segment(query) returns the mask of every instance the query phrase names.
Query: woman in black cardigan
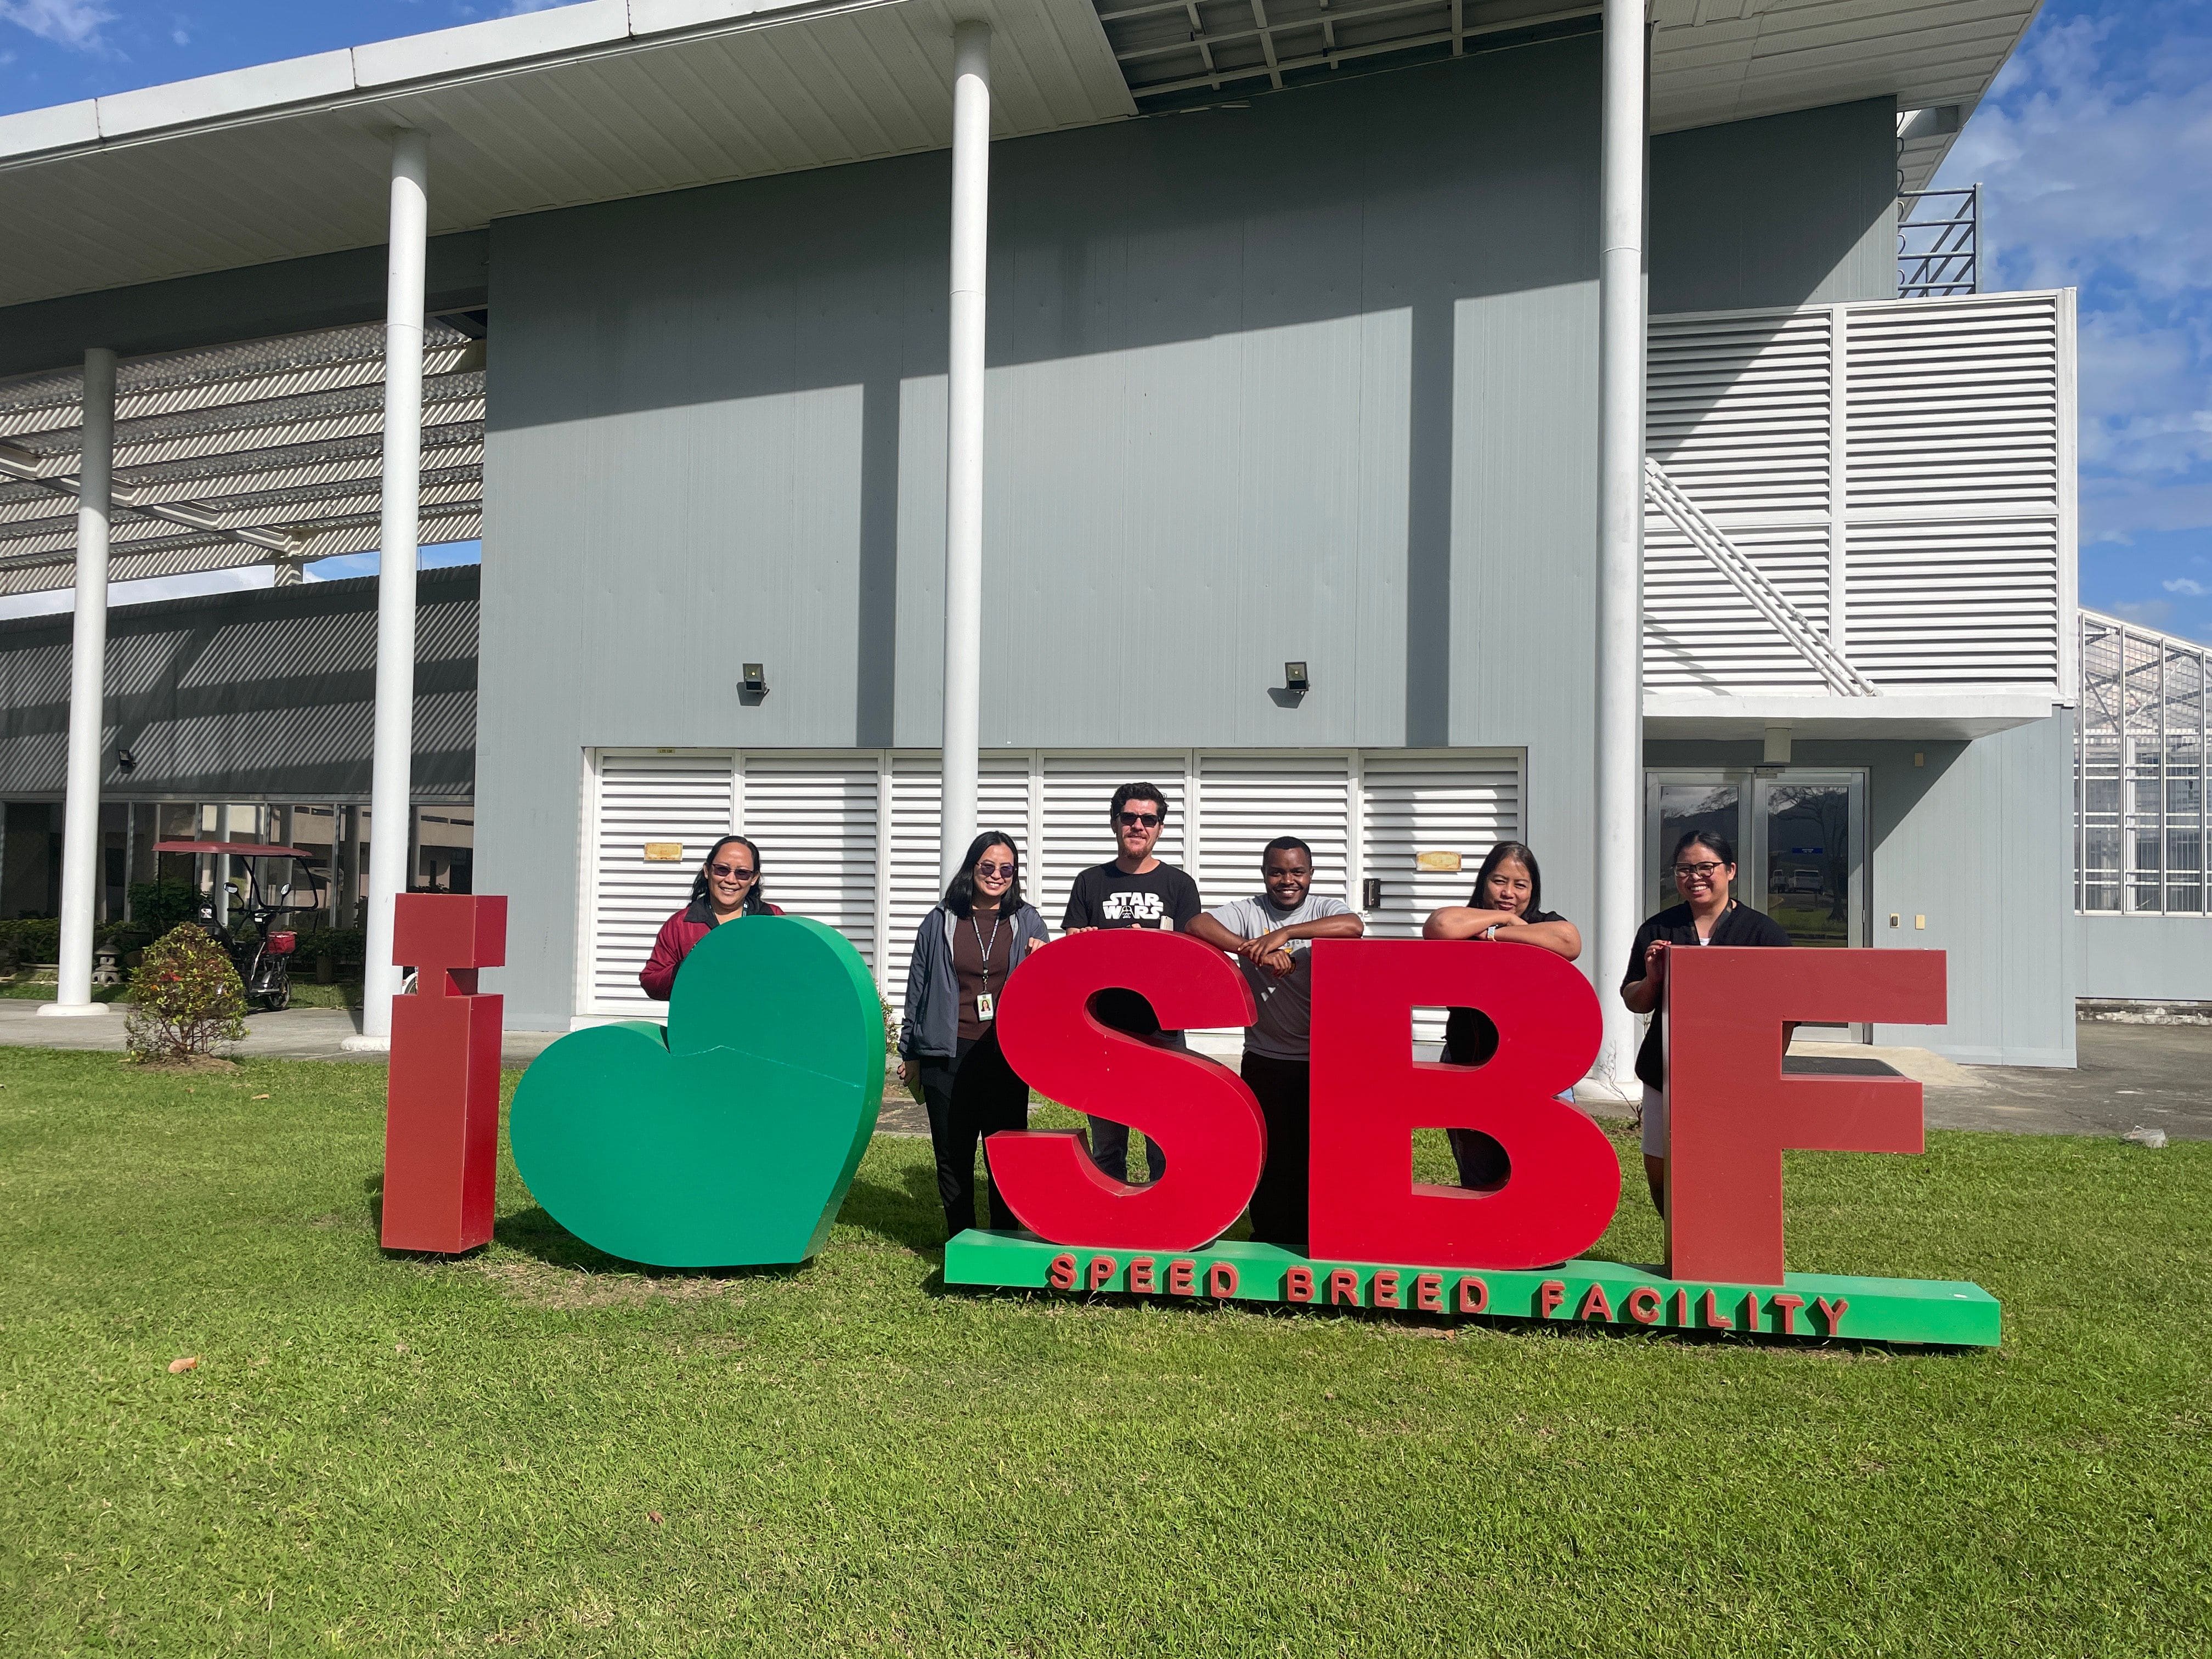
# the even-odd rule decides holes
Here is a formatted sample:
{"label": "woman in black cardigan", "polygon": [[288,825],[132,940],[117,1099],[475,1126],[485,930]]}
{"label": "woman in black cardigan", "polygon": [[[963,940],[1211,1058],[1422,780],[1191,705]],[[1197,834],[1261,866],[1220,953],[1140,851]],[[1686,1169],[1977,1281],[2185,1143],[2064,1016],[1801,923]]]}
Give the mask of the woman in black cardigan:
{"label": "woman in black cardigan", "polygon": [[1662,1012],[1658,1012],[1665,983],[1668,952],[1673,948],[1699,946],[1788,946],[1791,942],[1786,932],[1770,917],[1741,904],[1729,891],[1737,871],[1733,847],[1724,836],[1705,830],[1692,830],[1677,842],[1671,860],[1674,878],[1685,902],[1659,912],[1644,923],[1636,937],[1620,993],[1632,1012],[1654,1015],[1634,1068],[1643,1085],[1642,1146],[1647,1178],[1655,1207],[1664,1212],[1668,1119]]}

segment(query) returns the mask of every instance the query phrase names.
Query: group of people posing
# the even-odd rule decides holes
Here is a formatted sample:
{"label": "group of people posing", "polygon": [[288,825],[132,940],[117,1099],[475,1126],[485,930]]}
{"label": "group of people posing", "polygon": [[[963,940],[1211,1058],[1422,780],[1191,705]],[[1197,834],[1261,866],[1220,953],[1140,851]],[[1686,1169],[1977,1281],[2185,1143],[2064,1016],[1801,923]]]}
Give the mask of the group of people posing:
{"label": "group of people posing", "polygon": [[[1127,927],[1182,932],[1234,957],[1253,991],[1258,1018],[1246,1029],[1240,1071],[1266,1119],[1267,1158],[1249,1207],[1252,1237],[1304,1255],[1307,1244],[1311,940],[1361,937],[1363,921],[1342,899],[1310,891],[1315,868],[1308,843],[1285,835],[1261,850],[1259,892],[1207,911],[1189,874],[1153,856],[1169,812],[1165,794],[1155,785],[1131,781],[1115,791],[1107,814],[1116,855],[1077,877],[1060,922],[1062,934]],[[916,931],[898,1043],[901,1079],[919,1088],[928,1115],[948,1237],[976,1224],[974,1164],[979,1139],[1028,1125],[1029,1089],[1000,1054],[994,1024],[998,999],[1016,968],[1052,937],[1040,912],[1023,896],[1018,844],[1002,830],[976,836],[959,871]],[[1672,874],[1683,902],[1652,915],[1638,931],[1619,993],[1638,1014],[1656,1014],[1671,948],[1788,945],[1778,924],[1731,896],[1735,857],[1726,838],[1701,830],[1684,835],[1672,851]],[[1427,917],[1422,936],[1439,941],[1528,944],[1575,961],[1583,944],[1575,924],[1542,908],[1540,864],[1526,844],[1505,841],[1486,856],[1466,906],[1445,906]],[[649,997],[666,1000],[683,958],[711,928],[749,914],[781,914],[766,897],[760,849],[745,836],[717,841],[695,881],[690,905],[665,923],[639,981]],[[1667,1124],[1662,1018],[1655,1018],[1636,1060],[1643,1092],[1642,1150],[1654,1205],[1663,1208]],[[1162,1030],[1148,1002],[1131,990],[1108,990],[1093,1000],[1092,1012],[1109,1027],[1167,1048],[1187,1047],[1183,1032]],[[1457,1127],[1448,1133],[1462,1186],[1494,1191],[1510,1174],[1504,1149],[1489,1135]],[[1497,1029],[1477,1009],[1455,1008],[1446,1021],[1445,1062],[1480,1066],[1497,1051]],[[1109,1178],[1129,1181],[1129,1128],[1109,1116],[1088,1117],[1088,1153]],[[988,1226],[1010,1231],[1020,1225],[992,1182],[988,1192]],[[1158,1145],[1146,1142],[1148,1178],[1158,1181],[1166,1166]]]}

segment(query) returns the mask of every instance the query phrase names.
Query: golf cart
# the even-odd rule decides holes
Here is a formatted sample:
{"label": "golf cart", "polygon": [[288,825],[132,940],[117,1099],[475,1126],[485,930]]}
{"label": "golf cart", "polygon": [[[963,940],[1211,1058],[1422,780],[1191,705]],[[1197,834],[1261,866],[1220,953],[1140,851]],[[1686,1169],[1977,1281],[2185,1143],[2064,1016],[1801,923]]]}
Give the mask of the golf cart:
{"label": "golf cart", "polygon": [[[296,933],[284,924],[289,915],[319,914],[322,909],[322,882],[309,861],[316,855],[301,848],[239,842],[176,840],[156,842],[156,853],[229,857],[243,866],[243,884],[226,926],[218,917],[214,890],[200,895],[198,921],[230,957],[241,979],[249,1006],[274,1012],[288,1007],[291,998],[291,962],[296,950]],[[252,938],[243,939],[240,923],[251,923]],[[295,903],[294,896],[304,889],[307,902]]]}

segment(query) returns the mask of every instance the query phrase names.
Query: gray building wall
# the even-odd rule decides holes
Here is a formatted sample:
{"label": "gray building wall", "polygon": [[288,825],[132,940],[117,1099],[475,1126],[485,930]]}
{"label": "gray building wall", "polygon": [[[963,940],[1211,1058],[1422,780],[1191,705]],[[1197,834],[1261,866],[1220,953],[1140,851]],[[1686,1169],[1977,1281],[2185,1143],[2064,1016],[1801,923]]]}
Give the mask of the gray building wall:
{"label": "gray building wall", "polygon": [[1883,98],[1661,136],[1652,140],[1650,229],[1650,308],[1654,313],[1842,302],[1894,297],[1897,291],[1895,100]]}
{"label": "gray building wall", "polygon": [[2184,916],[2084,915],[2075,917],[2078,951],[2078,994],[2084,998],[2133,1000],[2212,1001],[2212,919]]}
{"label": "gray building wall", "polygon": [[[362,578],[116,607],[109,617],[102,797],[108,799],[366,799],[371,775],[377,597],[375,580]],[[463,567],[419,574],[414,793],[420,800],[468,800],[474,784],[478,571]],[[60,799],[64,790],[72,619],[64,615],[0,622],[0,798]],[[127,747],[137,763],[125,775],[115,759]]]}
{"label": "gray building wall", "polygon": [[[1209,111],[1002,144],[994,150],[983,732],[989,745],[1091,746],[1527,745],[1530,830],[1559,872],[1559,902],[1586,910],[1595,449],[1595,42],[1575,41]],[[503,222],[493,230],[483,706],[478,857],[484,890],[526,891],[506,982],[512,1018],[552,1025],[569,1014],[580,754],[590,744],[934,747],[939,720],[947,159],[940,154]],[[1293,708],[1269,697],[1290,657],[1310,663],[1314,690]],[[773,691],[745,708],[734,686],[741,660],[764,660]]]}
{"label": "gray building wall", "polygon": [[[1806,767],[1862,767],[1869,769],[1867,893],[1874,946],[1940,949],[1948,952],[1949,1023],[1942,1028],[1876,1026],[1875,1042],[1923,1047],[1969,1063],[2064,1066],[2075,1065],[2074,1000],[2077,994],[2071,846],[2072,719],[2063,714],[1969,743],[1920,738],[1890,741],[1797,741],[1791,763]],[[1670,740],[1647,743],[1647,763],[1663,767],[1751,767],[1759,761],[1759,744]],[[1926,930],[1914,930],[1915,915],[1926,915]],[[1890,913],[1900,915],[1900,928],[1887,927]]]}

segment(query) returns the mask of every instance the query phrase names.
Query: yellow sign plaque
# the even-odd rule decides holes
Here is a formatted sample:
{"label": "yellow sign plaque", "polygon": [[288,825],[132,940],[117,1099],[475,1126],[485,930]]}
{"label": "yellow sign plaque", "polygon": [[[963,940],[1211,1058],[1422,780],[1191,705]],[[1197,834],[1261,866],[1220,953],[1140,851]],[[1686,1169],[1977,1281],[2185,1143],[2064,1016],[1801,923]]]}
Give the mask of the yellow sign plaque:
{"label": "yellow sign plaque", "polygon": [[644,844],[643,858],[647,862],[682,862],[684,856],[683,843],[677,842],[649,842]]}
{"label": "yellow sign plaque", "polygon": [[1417,871],[1429,872],[1456,872],[1462,870],[1462,854],[1455,851],[1428,851],[1417,853],[1415,861]]}

